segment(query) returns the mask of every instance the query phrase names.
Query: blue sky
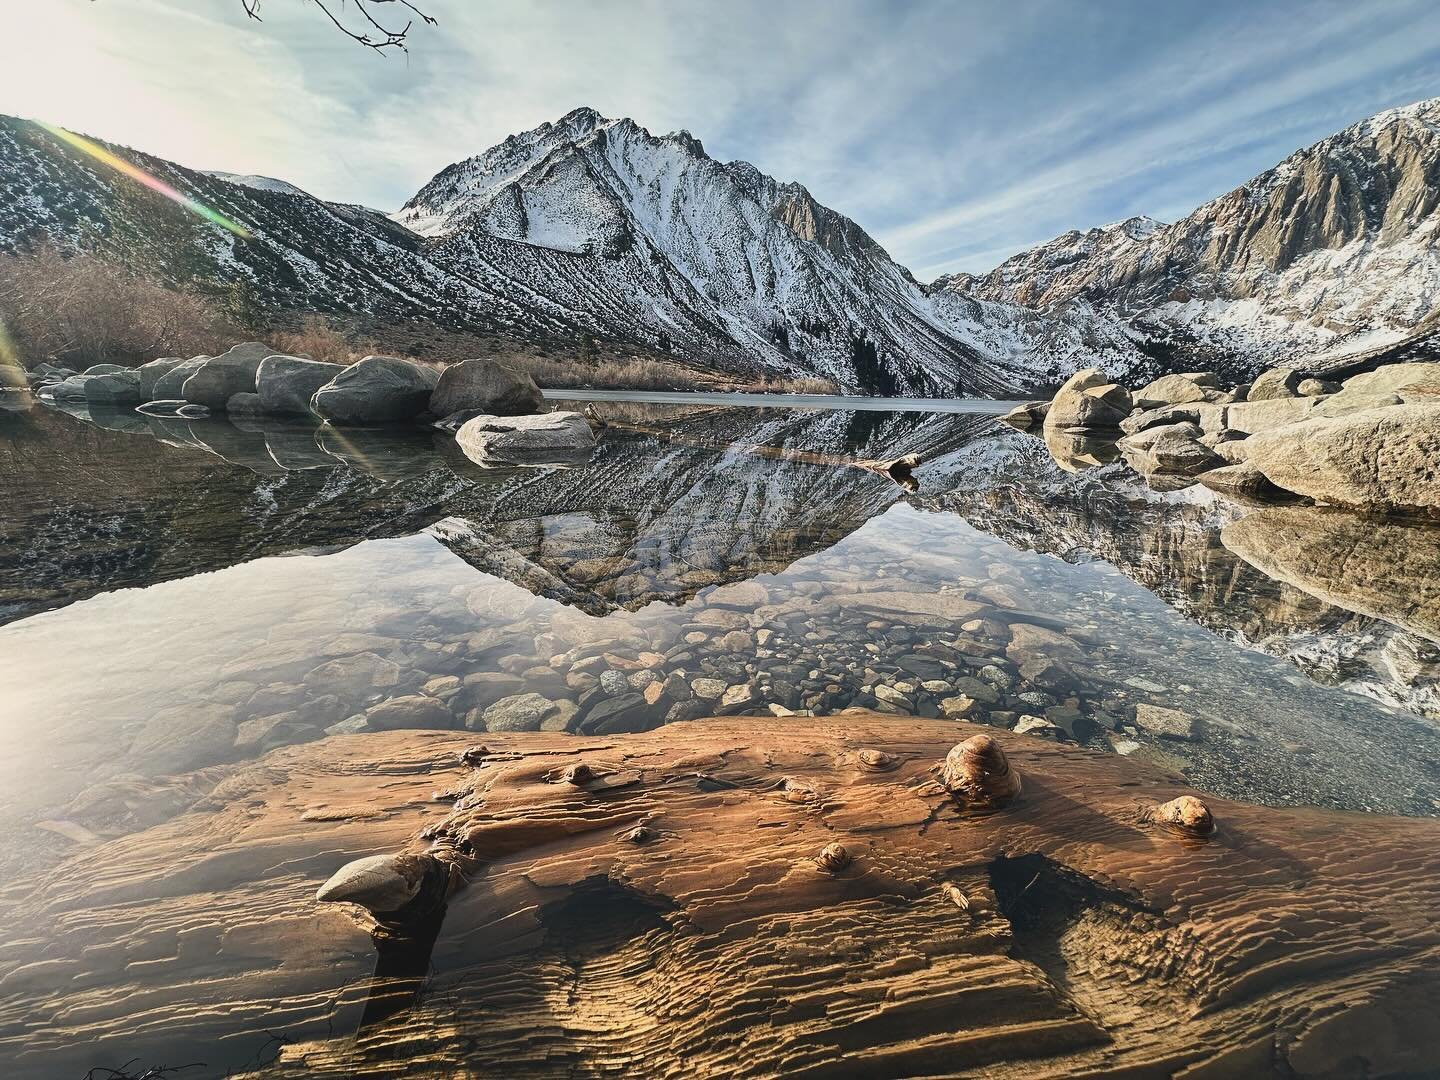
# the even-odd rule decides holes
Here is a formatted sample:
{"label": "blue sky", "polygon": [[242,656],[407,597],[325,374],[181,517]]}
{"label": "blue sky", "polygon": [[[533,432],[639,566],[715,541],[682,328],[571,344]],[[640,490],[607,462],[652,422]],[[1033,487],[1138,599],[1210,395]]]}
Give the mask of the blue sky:
{"label": "blue sky", "polygon": [[823,202],[855,218],[923,279],[956,270],[983,271],[1017,250],[1065,231],[1144,213],[1170,221],[1317,139],[1381,109],[1440,94],[1440,4],[1415,0],[1289,3],[1009,0],[1005,2],[666,0],[417,0],[441,25],[416,29],[410,54],[382,59],[338,36],[305,0],[262,0],[263,24],[246,20],[238,0],[2,0],[12,41],[24,41],[0,67],[0,112],[39,117],[199,167],[280,176],[326,198],[395,209],[441,167],[584,103],[660,132],[688,128],[716,158],[743,158],[781,179],[799,179]]}

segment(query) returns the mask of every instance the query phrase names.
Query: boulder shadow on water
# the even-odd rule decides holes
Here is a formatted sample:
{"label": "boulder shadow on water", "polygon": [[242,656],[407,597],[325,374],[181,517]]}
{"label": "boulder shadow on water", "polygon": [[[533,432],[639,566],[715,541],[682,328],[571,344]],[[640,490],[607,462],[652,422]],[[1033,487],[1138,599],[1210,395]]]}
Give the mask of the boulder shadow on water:
{"label": "boulder shadow on water", "polygon": [[1380,520],[1338,510],[1298,508],[1271,508],[1257,511],[1225,527],[1220,536],[1225,547],[1273,579],[1290,584],[1330,604],[1386,621],[1400,628],[1440,644],[1440,525],[1391,519]]}

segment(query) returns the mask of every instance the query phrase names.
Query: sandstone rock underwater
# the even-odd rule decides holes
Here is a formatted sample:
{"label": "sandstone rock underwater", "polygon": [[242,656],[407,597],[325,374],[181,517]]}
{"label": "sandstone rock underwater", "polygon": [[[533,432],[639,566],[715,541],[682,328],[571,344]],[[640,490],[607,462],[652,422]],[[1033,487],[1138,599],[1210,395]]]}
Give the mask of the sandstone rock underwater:
{"label": "sandstone rock underwater", "polygon": [[[1419,1074],[1440,1059],[1440,1035],[1426,1019],[1439,987],[1437,821],[1260,807],[1207,796],[1203,803],[1165,774],[1114,758],[962,724],[854,712],[792,726],[757,717],[708,720],[615,739],[520,733],[386,732],[287,748],[231,773],[196,813],[77,854],[9,906],[11,926],[59,928],[60,934],[17,936],[0,957],[0,1048],[18,1077],[81,1073],[105,1050],[149,1060],[245,1060],[268,1044],[279,1057],[254,1077],[404,1075],[566,1076],[611,1071],[652,1076],[1310,1076]],[[951,795],[945,758],[958,741],[972,749],[952,754],[1024,777],[1002,804],[978,808]],[[346,896],[389,909],[377,918]]]}

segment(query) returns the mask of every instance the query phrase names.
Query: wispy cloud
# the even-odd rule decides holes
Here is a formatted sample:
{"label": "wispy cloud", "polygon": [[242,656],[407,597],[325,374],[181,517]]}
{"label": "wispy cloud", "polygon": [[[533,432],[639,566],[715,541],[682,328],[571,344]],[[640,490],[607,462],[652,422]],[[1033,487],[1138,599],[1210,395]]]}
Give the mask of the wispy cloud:
{"label": "wispy cloud", "polygon": [[25,40],[0,67],[0,111],[34,116],[201,167],[280,176],[322,196],[393,209],[442,166],[585,103],[661,131],[688,128],[718,157],[742,157],[782,178],[801,179],[822,200],[856,218],[923,278],[956,269],[984,270],[1010,253],[1063,231],[1140,213],[1173,217],[1234,186],[1298,147],[1380,108],[1440,93],[1440,7],[1418,0],[1375,0],[1362,6],[1325,0],[1165,5],[1125,0],[1090,6],[1062,1],[834,0],[823,5],[786,5],[767,0],[596,0],[584,4],[545,0],[520,4],[427,0],[441,25],[415,33],[411,55],[382,59],[341,39],[304,3],[269,3],[264,25],[245,19],[238,0],[48,0],[10,13],[12,40]]}

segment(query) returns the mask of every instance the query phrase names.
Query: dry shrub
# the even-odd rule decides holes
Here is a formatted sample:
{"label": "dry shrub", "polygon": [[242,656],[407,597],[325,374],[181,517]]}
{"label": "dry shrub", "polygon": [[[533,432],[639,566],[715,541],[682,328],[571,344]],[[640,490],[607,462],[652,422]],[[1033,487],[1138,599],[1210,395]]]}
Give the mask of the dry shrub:
{"label": "dry shrub", "polygon": [[604,388],[625,389],[652,389],[661,390],[694,388],[697,373],[680,365],[638,357],[618,360],[602,360],[594,362],[562,361],[536,356],[514,355],[502,358],[501,362],[516,370],[529,373],[539,386],[556,389]]}
{"label": "dry shrub", "polygon": [[165,288],[87,253],[63,256],[53,248],[41,248],[33,253],[0,255],[0,318],[22,363],[29,368],[45,360],[80,369],[101,362],[132,364],[163,355],[188,355],[217,352],[239,336],[215,300],[194,292]]}
{"label": "dry shrub", "polygon": [[373,341],[359,339],[334,326],[324,316],[313,313],[305,316],[297,330],[272,332],[267,338],[279,352],[307,357],[314,360],[347,365],[366,355],[381,353],[386,351]]}
{"label": "dry shrub", "polygon": [[767,377],[747,386],[746,390],[756,392],[816,395],[838,395],[842,393],[841,387],[835,381],[819,377]]}
{"label": "dry shrub", "polygon": [[624,359],[603,359],[590,363],[559,361],[543,357],[516,355],[502,358],[502,362],[512,368],[529,373],[540,386],[550,389],[694,390],[821,394],[836,394],[840,392],[838,385],[827,379],[808,377],[794,378],[774,376],[752,379],[702,370],[675,363],[640,357]]}

